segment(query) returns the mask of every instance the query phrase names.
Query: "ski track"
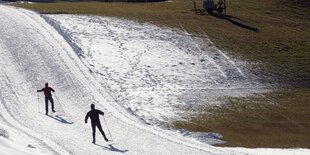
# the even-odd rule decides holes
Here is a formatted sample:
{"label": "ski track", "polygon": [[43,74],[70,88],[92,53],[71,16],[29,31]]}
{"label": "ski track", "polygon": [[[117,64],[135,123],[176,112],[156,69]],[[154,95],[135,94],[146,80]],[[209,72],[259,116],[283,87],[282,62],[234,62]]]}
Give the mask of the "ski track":
{"label": "ski track", "polygon": [[[142,122],[135,116],[130,114],[124,106],[119,104],[117,99],[110,92],[108,87],[109,83],[105,83],[96,76],[95,77],[76,54],[78,46],[73,46],[69,43],[50,25],[38,14],[34,12],[7,6],[0,5],[0,17],[1,23],[0,36],[0,67],[0,93],[1,103],[0,108],[1,128],[2,122],[12,130],[19,130],[24,136],[29,138],[29,142],[36,141],[33,145],[44,153],[51,154],[116,154],[120,153],[133,154],[249,154],[258,154],[262,152],[266,153],[266,149],[222,148],[214,147],[200,142],[191,138],[184,137],[178,133],[147,125]],[[97,139],[98,145],[91,144],[91,129],[90,124],[84,124],[84,117],[91,103],[95,103],[97,108],[104,111],[106,120],[113,135],[113,142],[107,143],[103,142],[103,138],[97,133]],[[43,115],[44,106],[42,93],[37,96],[36,90],[41,89],[45,82],[49,82],[50,86],[56,90],[54,97],[56,111],[64,110],[65,114],[58,113],[50,115],[50,117]],[[298,150],[267,149],[267,152],[286,154],[291,154]],[[299,153],[304,154],[309,153],[309,150],[299,150]],[[102,123],[105,132],[108,136],[106,126]]]}

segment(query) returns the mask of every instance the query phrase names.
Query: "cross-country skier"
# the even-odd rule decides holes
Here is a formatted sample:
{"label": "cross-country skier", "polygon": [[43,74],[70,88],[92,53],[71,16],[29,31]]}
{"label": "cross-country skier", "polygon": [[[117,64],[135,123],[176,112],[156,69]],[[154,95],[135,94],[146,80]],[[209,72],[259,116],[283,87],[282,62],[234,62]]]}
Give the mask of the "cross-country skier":
{"label": "cross-country skier", "polygon": [[103,136],[105,140],[105,141],[109,141],[105,135],[104,131],[102,129],[101,122],[100,124],[99,114],[101,115],[105,115],[103,114],[105,113],[99,110],[95,109],[95,105],[93,104],[91,104],[91,109],[87,114],[85,117],[85,122],[86,124],[89,116],[91,120],[92,131],[93,141],[92,143],[95,144],[96,141],[95,140],[96,127],[97,127]]}
{"label": "cross-country skier", "polygon": [[48,101],[52,102],[51,103],[52,112],[55,112],[54,107],[54,102],[53,100],[51,91],[54,92],[55,92],[54,89],[53,89],[50,87],[48,87],[48,83],[45,83],[45,87],[43,89],[39,90],[36,91],[39,92],[43,91],[45,96],[45,107],[46,113],[44,114],[48,115]]}

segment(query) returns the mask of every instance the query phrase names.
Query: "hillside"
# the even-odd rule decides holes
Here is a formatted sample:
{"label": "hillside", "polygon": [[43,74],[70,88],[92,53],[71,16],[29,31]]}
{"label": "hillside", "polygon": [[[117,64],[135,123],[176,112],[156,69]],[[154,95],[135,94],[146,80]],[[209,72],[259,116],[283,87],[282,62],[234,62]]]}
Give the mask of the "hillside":
{"label": "hillside", "polygon": [[[175,123],[177,128],[186,128],[191,131],[221,131],[228,146],[269,147],[309,147],[307,130],[308,126],[309,106],[308,102],[310,78],[309,50],[310,46],[309,11],[307,1],[261,0],[234,0],[228,1],[228,8],[226,16],[202,14],[195,14],[193,9],[192,2],[188,1],[178,0],[169,2],[142,4],[112,3],[87,2],[79,3],[67,3],[63,2],[46,4],[19,4],[15,6],[32,9],[44,14],[87,14],[123,18],[143,23],[152,23],[162,27],[168,27],[175,28],[196,37],[206,38],[210,37],[213,44],[220,49],[228,52],[230,56],[247,62],[249,69],[259,82],[272,88],[275,92],[259,94],[248,98],[227,99],[228,108],[216,107],[215,117],[198,114],[208,111],[214,112],[213,108],[207,107],[188,107],[197,115],[191,115],[184,121]],[[262,130],[275,132],[258,134],[251,129],[262,128]],[[231,126],[232,122],[241,122],[249,123],[243,126]],[[243,107],[251,103],[257,103],[250,107],[253,111]],[[259,135],[262,140],[258,141],[252,138]],[[226,117],[218,117],[218,113],[222,113]],[[239,139],[240,135],[245,135],[243,139]],[[197,4],[201,9],[201,3]],[[200,122],[206,122],[203,126]],[[255,118],[265,116],[260,119]],[[240,130],[245,131],[240,134]],[[282,135],[292,135],[287,137]],[[245,115],[250,117],[241,117]],[[278,124],[273,122],[282,122]],[[209,103],[201,99],[207,104]]]}

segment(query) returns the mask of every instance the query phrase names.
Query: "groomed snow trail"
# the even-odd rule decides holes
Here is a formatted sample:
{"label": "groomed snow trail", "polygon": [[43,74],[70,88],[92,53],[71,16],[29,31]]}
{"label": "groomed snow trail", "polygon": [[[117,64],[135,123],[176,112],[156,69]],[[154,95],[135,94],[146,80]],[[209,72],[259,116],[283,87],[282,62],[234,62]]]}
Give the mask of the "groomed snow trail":
{"label": "groomed snow trail", "polygon": [[[127,152],[130,154],[169,154],[173,153],[192,154],[203,154],[209,151],[213,150],[214,154],[222,152],[207,145],[198,146],[167,136],[153,129],[146,127],[142,124],[136,123],[129,119],[118,110],[109,105],[107,100],[103,96],[104,90],[96,87],[96,83],[89,74],[71,48],[61,36],[37,14],[33,12],[1,6],[1,18],[1,85],[1,97],[2,101],[1,112],[2,116],[12,124],[21,130],[30,134],[34,137],[42,140],[43,145],[50,146],[53,152],[61,154],[67,153],[82,154],[108,154],[120,152]],[[95,146],[91,144],[91,130],[89,124],[84,125],[84,117],[91,103],[97,103],[97,108],[106,112],[105,116],[113,135],[115,143],[106,144],[100,135],[97,136],[97,140],[100,146]],[[56,94],[66,112],[66,115],[48,117],[38,112],[37,95],[36,90],[41,89],[46,81],[56,90]],[[56,106],[60,105],[55,98]]]}
{"label": "groomed snow trail", "polygon": [[[59,33],[35,12],[0,5],[0,22],[1,20],[0,39],[0,117],[1,125],[4,124],[10,129],[20,131],[25,136],[35,142],[34,146],[44,153],[51,154],[114,154],[120,153],[133,154],[245,154],[248,152],[255,154],[264,153],[269,149],[243,149],[219,148],[204,144],[190,138],[182,137],[178,134],[141,123],[137,118],[131,115],[119,105],[115,103],[106,90],[102,88],[98,82],[93,77],[88,70],[76,55],[73,49]],[[91,103],[95,103],[98,109],[105,111],[105,117],[113,136],[113,142],[107,143],[103,142],[103,138],[97,133],[97,139],[98,145],[91,144],[91,129],[90,124],[84,124],[84,117]],[[49,82],[50,86],[56,90],[54,96],[56,111],[61,111],[60,106],[65,110],[65,114],[53,114],[50,116],[43,115],[43,100],[42,95],[37,96],[36,90],[41,89],[45,82]],[[307,150],[288,150],[272,149],[271,153],[288,154],[294,153],[305,154],[310,152]],[[102,123],[104,129],[108,135],[105,125]],[[38,105],[38,98],[41,103]]]}

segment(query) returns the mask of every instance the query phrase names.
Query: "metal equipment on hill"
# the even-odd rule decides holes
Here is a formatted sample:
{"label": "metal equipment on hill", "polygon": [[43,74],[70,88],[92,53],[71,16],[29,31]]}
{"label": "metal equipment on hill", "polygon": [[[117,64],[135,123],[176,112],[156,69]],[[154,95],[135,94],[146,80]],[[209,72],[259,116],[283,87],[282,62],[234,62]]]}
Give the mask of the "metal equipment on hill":
{"label": "metal equipment on hill", "polygon": [[226,9],[227,11],[227,5],[226,0],[219,0],[217,4],[218,5],[215,5],[213,0],[203,0],[203,9],[199,9],[196,4],[196,1],[195,0],[191,0],[193,3],[194,8],[196,15],[197,13],[204,14],[202,13],[206,12],[210,14],[213,14],[213,11],[216,10],[218,14],[222,15],[221,14],[224,12],[225,15],[227,13]]}
{"label": "metal equipment on hill", "polygon": [[219,0],[218,4],[217,5],[216,9],[218,13],[218,14],[222,14],[224,10],[226,15],[226,0]]}
{"label": "metal equipment on hill", "polygon": [[209,14],[213,13],[214,7],[215,9],[214,2],[213,0],[212,0],[203,0],[203,7]]}

